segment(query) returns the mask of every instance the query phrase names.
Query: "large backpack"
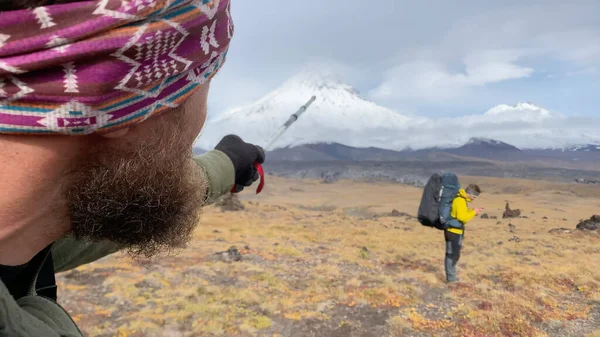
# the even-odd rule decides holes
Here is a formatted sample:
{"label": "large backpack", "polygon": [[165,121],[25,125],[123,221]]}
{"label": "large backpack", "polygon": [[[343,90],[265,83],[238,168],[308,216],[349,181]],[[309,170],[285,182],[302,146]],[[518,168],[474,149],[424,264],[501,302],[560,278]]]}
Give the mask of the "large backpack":
{"label": "large backpack", "polygon": [[451,219],[450,213],[452,201],[456,196],[460,188],[459,178],[453,173],[444,173],[442,174],[434,173],[429,179],[424,188],[418,212],[418,221],[424,226],[436,228],[440,230],[444,230],[448,228],[448,223]]}

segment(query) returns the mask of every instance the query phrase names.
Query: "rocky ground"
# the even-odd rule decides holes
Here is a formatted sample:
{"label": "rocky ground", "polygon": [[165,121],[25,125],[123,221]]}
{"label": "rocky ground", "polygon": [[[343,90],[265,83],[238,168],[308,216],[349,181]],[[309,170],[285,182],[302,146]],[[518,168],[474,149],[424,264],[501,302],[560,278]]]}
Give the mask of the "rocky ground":
{"label": "rocky ground", "polygon": [[[263,193],[257,196],[249,189],[236,198],[229,196],[207,210],[190,246],[177,254],[144,261],[135,261],[116,255],[59,275],[59,301],[73,316],[87,336],[162,336],[171,337],[204,336],[267,336],[271,337],[338,336],[437,336],[442,337],[545,336],[600,336],[600,233],[591,226],[597,222],[600,197],[592,186],[491,178],[460,177],[462,183],[478,182],[484,191],[476,206],[485,207],[486,219],[478,218],[469,224],[458,269],[461,282],[449,285],[444,282],[443,268],[444,240],[441,232],[422,226],[414,219],[422,189],[395,184],[310,180],[285,180],[271,176]],[[520,210],[503,219],[507,202],[511,211]]]}

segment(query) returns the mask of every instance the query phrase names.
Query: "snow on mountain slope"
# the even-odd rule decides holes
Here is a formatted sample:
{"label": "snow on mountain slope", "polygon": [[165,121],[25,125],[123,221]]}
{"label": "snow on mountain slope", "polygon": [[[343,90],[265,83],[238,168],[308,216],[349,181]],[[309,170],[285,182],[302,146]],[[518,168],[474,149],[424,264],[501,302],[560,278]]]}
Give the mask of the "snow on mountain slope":
{"label": "snow on mountain slope", "polygon": [[360,97],[357,91],[350,86],[335,80],[327,74],[312,72],[304,72],[287,81],[280,87],[252,104],[229,111],[208,122],[197,143],[199,147],[207,148],[212,147],[223,136],[229,133],[236,133],[247,141],[261,145],[266,143],[284,122],[314,95],[316,99],[307,110],[282,136],[275,145],[275,148],[305,144],[325,142],[335,142],[351,146],[372,146],[387,147],[386,141],[390,138],[384,134],[391,134],[406,127],[413,119],[377,105]]}
{"label": "snow on mountain slope", "polygon": [[530,103],[520,103],[513,106],[499,105],[480,115],[471,115],[453,118],[438,119],[432,129],[440,128],[442,124],[447,128],[455,129],[456,141],[460,143],[466,142],[473,137],[484,137],[508,143],[522,149],[559,148],[564,148],[580,144],[591,144],[600,143],[600,132],[596,131],[599,120],[591,117],[572,117],[549,111]]}
{"label": "snow on mountain slope", "polygon": [[504,104],[499,105],[487,111],[484,115],[490,117],[494,118],[496,122],[520,120],[526,122],[539,122],[554,118],[563,118],[561,114],[554,113],[530,103],[520,102],[515,105],[511,106]]}
{"label": "snow on mountain slope", "polygon": [[275,144],[275,148],[321,143],[336,143],[353,147],[373,147],[392,150],[432,148],[430,147],[451,148],[460,147],[473,138],[487,138],[507,143],[521,149],[563,149],[584,144],[600,144],[599,119],[590,117],[572,117],[549,111],[530,103],[519,103],[513,106],[499,105],[482,114],[469,115],[458,117],[433,119],[403,115],[364,99],[350,86],[334,79],[330,74],[316,72],[303,72],[287,81],[283,85],[252,104],[230,110],[207,122],[196,146],[206,149],[213,148],[224,135],[231,133],[239,134],[244,140],[260,145],[265,145],[284,122],[314,95],[316,99],[309,108]]}

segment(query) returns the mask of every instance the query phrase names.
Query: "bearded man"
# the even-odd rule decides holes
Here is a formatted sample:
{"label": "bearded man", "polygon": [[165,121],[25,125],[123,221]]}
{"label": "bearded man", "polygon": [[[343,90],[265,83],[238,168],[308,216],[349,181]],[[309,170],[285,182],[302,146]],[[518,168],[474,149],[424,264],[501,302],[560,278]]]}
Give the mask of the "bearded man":
{"label": "bearded man", "polygon": [[45,0],[0,0],[0,192],[0,336],[82,336],[81,332],[57,301],[54,273],[75,268],[120,250],[146,257],[185,246],[199,221],[200,209],[231,190],[238,192],[258,179],[255,163],[264,163],[264,150],[233,135],[225,137],[214,149],[193,161],[193,144],[205,122],[210,81],[223,64],[233,32],[229,0],[106,0],[49,2]]}

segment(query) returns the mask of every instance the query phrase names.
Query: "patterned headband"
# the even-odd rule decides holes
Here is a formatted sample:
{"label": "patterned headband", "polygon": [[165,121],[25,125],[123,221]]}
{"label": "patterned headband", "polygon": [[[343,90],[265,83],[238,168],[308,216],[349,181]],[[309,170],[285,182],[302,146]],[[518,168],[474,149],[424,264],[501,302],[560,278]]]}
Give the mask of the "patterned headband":
{"label": "patterned headband", "polygon": [[94,0],[47,6],[30,9],[0,12],[0,133],[21,134],[61,134],[78,135],[109,132],[136,123],[180,105],[202,84],[209,80],[223,64],[233,32],[228,0]]}

